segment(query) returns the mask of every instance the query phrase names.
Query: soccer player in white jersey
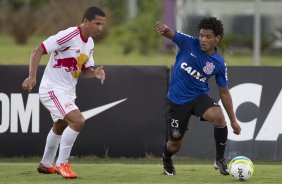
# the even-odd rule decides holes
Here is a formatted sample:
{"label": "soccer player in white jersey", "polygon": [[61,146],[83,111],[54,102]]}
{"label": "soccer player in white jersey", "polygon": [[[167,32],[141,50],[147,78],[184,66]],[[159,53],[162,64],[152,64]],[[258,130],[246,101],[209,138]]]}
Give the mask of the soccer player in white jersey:
{"label": "soccer player in white jersey", "polygon": [[[94,67],[94,62],[92,53],[94,48],[94,43],[93,38],[101,32],[106,20],[106,15],[99,7],[89,7],[85,12],[81,24],[76,27],[71,27],[56,34],[51,36],[41,43],[38,47],[34,49],[31,55],[29,67],[29,76],[23,82],[22,86],[24,90],[31,91],[36,84],[36,75],[38,66],[42,55],[51,53],[50,58],[43,75],[39,89],[40,102],[49,110],[54,123],[47,137],[43,157],[37,169],[39,173],[51,174],[55,173],[59,173],[65,178],[76,178],[78,175],[71,170],[71,166],[68,161],[73,145],[78,135],[84,124],[85,120],[82,114],[75,103],[76,93],[76,89],[77,80],[80,75],[87,78],[100,78],[102,85],[105,79],[105,73],[102,66],[98,67]],[[59,145],[60,145],[57,161],[55,163],[55,158]]]}

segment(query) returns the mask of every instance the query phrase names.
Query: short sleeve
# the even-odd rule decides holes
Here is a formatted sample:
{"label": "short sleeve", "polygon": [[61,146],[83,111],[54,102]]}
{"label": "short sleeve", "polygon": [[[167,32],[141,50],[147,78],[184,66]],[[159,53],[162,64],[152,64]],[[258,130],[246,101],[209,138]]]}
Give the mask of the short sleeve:
{"label": "short sleeve", "polygon": [[79,34],[79,29],[75,27],[73,27],[59,32],[56,34],[51,36],[44,41],[43,41],[41,45],[44,49],[45,52],[49,54],[57,50],[63,50],[68,46],[70,42],[69,41],[78,34]]}
{"label": "short sleeve", "polygon": [[215,76],[216,82],[219,87],[227,87],[228,85],[228,80],[227,67],[225,63],[221,66],[223,67],[220,67],[218,72]]}
{"label": "short sleeve", "polygon": [[175,31],[175,32],[174,36],[172,40],[180,49],[183,48],[192,46],[192,45],[196,38],[192,36],[182,33],[178,31]]}
{"label": "short sleeve", "polygon": [[57,41],[59,37],[59,33],[56,35],[51,36],[44,41],[43,41],[41,45],[44,49],[44,50],[46,53],[47,54],[51,53],[56,50],[59,50],[63,48],[63,45],[59,45],[56,41]]}

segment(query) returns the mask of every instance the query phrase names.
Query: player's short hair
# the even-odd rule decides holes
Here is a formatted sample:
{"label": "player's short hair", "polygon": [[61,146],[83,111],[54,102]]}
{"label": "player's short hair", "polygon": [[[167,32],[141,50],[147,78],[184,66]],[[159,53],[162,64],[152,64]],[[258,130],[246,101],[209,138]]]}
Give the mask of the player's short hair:
{"label": "player's short hair", "polygon": [[222,39],[224,34],[223,24],[221,20],[215,17],[206,17],[202,19],[198,25],[198,30],[203,29],[208,29],[213,30],[213,31],[215,35],[216,36],[220,35]]}
{"label": "player's short hair", "polygon": [[97,17],[96,16],[106,17],[106,16],[105,12],[101,9],[97,7],[94,6],[87,8],[83,16],[82,21],[83,23],[84,19],[87,19],[89,21],[93,20]]}

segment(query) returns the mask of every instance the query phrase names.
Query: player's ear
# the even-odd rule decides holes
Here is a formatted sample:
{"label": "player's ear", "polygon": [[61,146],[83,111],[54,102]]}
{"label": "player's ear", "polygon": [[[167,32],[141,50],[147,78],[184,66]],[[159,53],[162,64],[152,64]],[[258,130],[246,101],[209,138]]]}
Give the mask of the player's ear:
{"label": "player's ear", "polygon": [[217,44],[221,39],[221,36],[219,35],[217,37],[216,35],[216,40]]}
{"label": "player's ear", "polygon": [[82,23],[86,23],[90,21],[89,20],[85,18],[84,18]]}

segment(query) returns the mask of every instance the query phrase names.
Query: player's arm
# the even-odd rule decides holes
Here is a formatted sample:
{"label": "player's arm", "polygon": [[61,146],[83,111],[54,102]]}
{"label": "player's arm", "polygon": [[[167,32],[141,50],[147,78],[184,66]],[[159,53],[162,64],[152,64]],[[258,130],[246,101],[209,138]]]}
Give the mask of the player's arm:
{"label": "player's arm", "polygon": [[158,21],[156,24],[156,30],[160,36],[161,35],[162,35],[171,40],[173,39],[174,35],[174,30],[173,30],[165,24],[162,22]]}
{"label": "player's arm", "polygon": [[237,122],[233,108],[233,104],[232,100],[228,87],[219,87],[219,91],[221,100],[224,107],[226,111],[231,122],[231,127],[233,128],[233,132],[236,134],[240,134],[241,130],[241,129],[238,123]]}
{"label": "player's arm", "polygon": [[36,78],[37,70],[39,63],[41,59],[41,57],[44,53],[44,50],[40,44],[37,48],[33,49],[32,53],[31,54],[29,66],[29,76],[23,81],[22,86],[23,89],[29,91],[29,93],[36,84]]}
{"label": "player's arm", "polygon": [[105,79],[105,72],[103,68],[103,66],[100,66],[95,68],[91,67],[86,68],[88,69],[82,70],[82,77],[87,78],[93,78],[95,77],[101,80],[102,85],[103,84]]}

